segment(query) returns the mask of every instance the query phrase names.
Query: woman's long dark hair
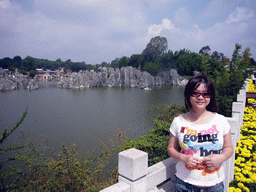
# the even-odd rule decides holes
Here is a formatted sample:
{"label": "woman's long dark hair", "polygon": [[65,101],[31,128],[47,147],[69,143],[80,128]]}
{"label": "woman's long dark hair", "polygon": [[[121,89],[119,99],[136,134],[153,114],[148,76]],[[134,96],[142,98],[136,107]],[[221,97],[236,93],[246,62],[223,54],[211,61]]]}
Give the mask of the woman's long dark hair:
{"label": "woman's long dark hair", "polygon": [[185,98],[185,105],[187,109],[187,110],[191,110],[192,106],[190,102],[190,97],[193,91],[197,89],[200,85],[201,84],[205,84],[207,89],[211,96],[210,99],[210,103],[207,105],[206,110],[213,112],[217,112],[217,108],[215,91],[214,86],[210,80],[207,76],[202,75],[200,76],[196,76],[190,79],[185,88],[184,94]]}

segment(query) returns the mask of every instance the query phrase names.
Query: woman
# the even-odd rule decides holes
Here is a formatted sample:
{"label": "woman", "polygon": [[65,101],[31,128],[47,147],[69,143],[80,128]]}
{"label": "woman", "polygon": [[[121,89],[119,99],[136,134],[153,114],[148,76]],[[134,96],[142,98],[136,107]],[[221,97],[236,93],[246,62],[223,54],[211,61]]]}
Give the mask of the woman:
{"label": "woman", "polygon": [[[223,181],[225,176],[222,163],[231,157],[233,153],[233,149],[231,139],[231,135],[230,126],[225,117],[217,113],[216,114],[217,108],[216,103],[214,86],[207,76],[196,76],[189,80],[185,88],[184,94],[185,98],[185,105],[189,112],[179,116],[174,119],[170,128],[170,135],[168,147],[168,154],[174,159],[178,161],[176,168],[176,181],[175,192],[187,191],[190,192],[195,191],[220,192],[224,192],[224,188]],[[180,145],[180,152],[177,150]]]}

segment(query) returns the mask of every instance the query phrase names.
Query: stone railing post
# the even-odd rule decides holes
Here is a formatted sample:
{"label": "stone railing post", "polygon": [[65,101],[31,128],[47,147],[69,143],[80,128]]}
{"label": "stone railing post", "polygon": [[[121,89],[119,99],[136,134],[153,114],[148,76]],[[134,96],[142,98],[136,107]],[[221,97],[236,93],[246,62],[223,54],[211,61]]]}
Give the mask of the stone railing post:
{"label": "stone railing post", "polygon": [[234,168],[235,154],[235,150],[240,133],[240,127],[238,122],[238,118],[232,117],[226,117],[231,127],[231,131],[232,143],[234,150],[234,152],[232,156],[229,160],[225,162],[224,167],[225,165],[225,170],[228,170],[224,173],[226,174],[225,185],[226,186],[228,186],[230,181],[234,179]]}
{"label": "stone railing post", "polygon": [[237,118],[238,118],[239,128],[239,132],[241,127],[242,127],[243,123],[244,108],[245,104],[241,102],[233,102],[232,107],[232,117]]}
{"label": "stone railing post", "polygon": [[138,150],[134,148],[132,148],[125,151],[119,153],[118,170],[120,175],[119,178],[119,182],[123,182],[129,185],[130,187],[130,192],[146,192],[147,188],[147,180],[146,176],[148,172],[148,154],[145,152]]}

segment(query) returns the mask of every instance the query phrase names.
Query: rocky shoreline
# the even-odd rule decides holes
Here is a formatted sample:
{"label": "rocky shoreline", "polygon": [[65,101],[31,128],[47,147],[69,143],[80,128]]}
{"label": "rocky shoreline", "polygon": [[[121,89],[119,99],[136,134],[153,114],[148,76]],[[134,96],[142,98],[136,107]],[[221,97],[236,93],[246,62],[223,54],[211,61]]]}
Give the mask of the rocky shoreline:
{"label": "rocky shoreline", "polygon": [[28,81],[28,77],[17,72],[17,70],[14,72],[9,71],[8,69],[4,69],[0,68],[0,91],[8,91],[22,88],[24,87],[24,83]]}
{"label": "rocky shoreline", "polygon": [[11,71],[10,71],[7,69],[2,69],[0,66],[0,91],[4,92],[13,90],[25,88],[25,89],[32,90],[38,89],[38,84],[36,83],[36,79],[31,79],[26,75],[20,74],[16,69],[15,72]]}
{"label": "rocky shoreline", "polygon": [[78,73],[69,73],[63,78],[58,82],[58,87],[62,88],[73,89],[80,89],[88,87],[131,87],[129,88],[137,87],[141,88],[146,89],[153,86],[176,85],[187,85],[188,80],[180,76],[174,68],[169,71],[165,71],[161,72],[155,77],[149,74],[148,72],[128,66],[129,67],[122,67],[120,70],[118,69],[102,67],[99,67],[98,72],[93,71],[95,70],[87,71],[81,71]]}
{"label": "rocky shoreline", "polygon": [[[99,67],[98,72],[96,72],[93,70],[80,71],[79,73],[71,72],[73,73],[68,73],[58,81],[58,87],[62,88],[73,89],[80,89],[92,87],[131,87],[129,88],[138,87],[147,90],[154,86],[177,85],[185,85],[189,81],[179,75],[175,69],[171,69],[170,71],[162,71],[155,77],[149,74],[148,72],[128,66],[129,67],[123,67],[120,69],[109,68],[103,67]],[[29,78],[28,75],[24,75],[20,74],[17,70],[14,72],[8,70],[0,68],[0,91],[8,91],[23,88],[30,90],[38,89],[37,79],[37,75],[32,79]]]}

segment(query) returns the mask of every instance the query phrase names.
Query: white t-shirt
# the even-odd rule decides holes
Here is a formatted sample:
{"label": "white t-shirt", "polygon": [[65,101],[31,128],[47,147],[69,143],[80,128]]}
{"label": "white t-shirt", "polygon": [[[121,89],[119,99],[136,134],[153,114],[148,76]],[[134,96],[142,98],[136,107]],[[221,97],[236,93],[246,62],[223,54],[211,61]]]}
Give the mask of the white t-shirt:
{"label": "white t-shirt", "polygon": [[[222,152],[223,142],[223,137],[230,131],[230,126],[228,122],[224,116],[216,113],[212,119],[208,123],[200,124],[195,124],[186,120],[181,116],[175,117],[172,123],[170,128],[170,132],[179,140],[179,144],[181,148],[181,153],[191,155],[202,158],[211,154],[219,154]],[[179,161],[176,166],[176,176],[185,182],[189,183],[193,185],[202,186],[212,186],[219,183],[223,181],[225,176],[222,164],[220,167],[213,170],[208,169],[204,162],[192,168]]]}

